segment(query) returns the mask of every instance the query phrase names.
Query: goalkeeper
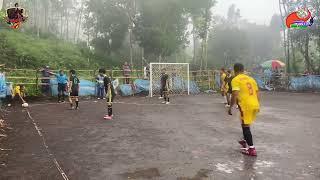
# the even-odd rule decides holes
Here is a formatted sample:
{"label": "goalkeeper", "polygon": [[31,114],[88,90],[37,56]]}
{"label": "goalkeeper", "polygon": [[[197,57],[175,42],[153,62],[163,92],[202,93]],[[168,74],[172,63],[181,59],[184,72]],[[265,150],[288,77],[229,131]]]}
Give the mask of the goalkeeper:
{"label": "goalkeeper", "polygon": [[[115,96],[116,96],[114,88],[112,82],[111,77],[105,76],[104,81],[105,93],[106,91],[107,97],[107,105],[108,111],[106,115],[105,114],[104,119],[108,120],[112,120],[113,115],[112,108],[112,104]],[[105,70],[103,70],[104,75],[105,74]]]}
{"label": "goalkeeper", "polygon": [[166,71],[165,67],[163,70],[162,68],[161,79],[161,87],[160,91],[161,95],[165,96],[164,97],[164,101],[161,103],[166,104],[170,104],[170,100],[168,94],[169,96],[169,76],[166,72]]}

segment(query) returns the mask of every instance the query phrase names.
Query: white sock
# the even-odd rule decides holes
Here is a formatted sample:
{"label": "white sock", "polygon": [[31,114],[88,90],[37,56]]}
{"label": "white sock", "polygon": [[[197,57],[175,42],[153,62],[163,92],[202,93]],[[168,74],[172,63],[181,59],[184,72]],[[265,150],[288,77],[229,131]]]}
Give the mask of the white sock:
{"label": "white sock", "polygon": [[226,104],[227,102],[227,96],[224,96],[225,100]]}

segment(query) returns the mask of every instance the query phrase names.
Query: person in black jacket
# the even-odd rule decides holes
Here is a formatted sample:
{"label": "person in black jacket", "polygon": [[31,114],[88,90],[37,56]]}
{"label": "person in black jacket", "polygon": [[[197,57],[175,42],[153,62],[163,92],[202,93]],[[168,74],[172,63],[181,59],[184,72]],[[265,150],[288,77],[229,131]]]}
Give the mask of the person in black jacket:
{"label": "person in black jacket", "polygon": [[[69,91],[70,95],[69,96],[69,100],[71,108],[71,109],[79,109],[79,101],[80,81],[76,74],[76,71],[74,70],[70,70],[70,75],[71,73],[69,80]],[[75,108],[74,108],[73,104],[73,100],[75,100]]]}
{"label": "person in black jacket", "polygon": [[[111,120],[113,116],[112,108],[112,104],[114,100],[115,95],[116,97],[115,91],[113,86],[111,77],[105,76],[104,81],[104,83],[105,91],[107,95],[107,107],[108,111],[106,115],[105,114],[104,119],[109,120]],[[104,72],[105,74],[105,69]]]}
{"label": "person in black jacket", "polygon": [[227,99],[227,103],[226,107],[230,107],[231,101],[232,90],[232,86],[231,84],[232,80],[234,77],[232,74],[231,70],[229,70],[228,69],[227,74],[224,80],[226,85],[227,85],[227,89],[228,87],[226,94]]}
{"label": "person in black jacket", "polygon": [[163,104],[170,104],[170,100],[168,94],[169,96],[169,76],[166,72],[166,68],[162,69],[161,77],[160,79],[161,83],[160,92],[161,97],[159,98],[164,98]]}

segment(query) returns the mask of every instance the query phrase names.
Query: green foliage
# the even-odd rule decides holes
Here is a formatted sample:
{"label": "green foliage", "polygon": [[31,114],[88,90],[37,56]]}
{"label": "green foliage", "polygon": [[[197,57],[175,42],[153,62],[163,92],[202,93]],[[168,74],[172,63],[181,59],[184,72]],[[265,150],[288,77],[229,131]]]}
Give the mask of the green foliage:
{"label": "green foliage", "polygon": [[4,30],[0,32],[0,56],[1,62],[5,63],[7,67],[20,68],[37,68],[45,66],[43,65],[48,65],[54,68],[89,68],[94,66],[93,64],[88,62],[88,57],[89,53],[87,48],[81,47],[55,39],[41,39],[12,30]]}
{"label": "green foliage", "polygon": [[[123,5],[121,1],[107,0],[107,1],[103,0],[91,0],[87,2],[87,6],[86,11],[92,15],[86,17],[86,22],[85,26],[87,33],[92,34],[93,36],[92,44],[95,48],[96,52],[102,54],[106,53],[106,51],[109,55],[111,51],[118,51],[121,47],[128,29],[129,24],[127,15],[125,11],[121,8]],[[111,44],[109,44],[109,40],[113,40]]]}
{"label": "green foliage", "polygon": [[161,55],[162,57],[169,56],[175,52],[181,47],[184,46],[187,40],[186,33],[187,23],[187,18],[184,14],[184,10],[180,3],[182,1],[168,0],[159,1],[157,0],[150,0],[146,1],[140,0],[140,11],[141,15],[137,19],[136,24],[136,28],[134,29],[134,33],[141,46],[144,47],[146,54],[153,54],[159,56]]}

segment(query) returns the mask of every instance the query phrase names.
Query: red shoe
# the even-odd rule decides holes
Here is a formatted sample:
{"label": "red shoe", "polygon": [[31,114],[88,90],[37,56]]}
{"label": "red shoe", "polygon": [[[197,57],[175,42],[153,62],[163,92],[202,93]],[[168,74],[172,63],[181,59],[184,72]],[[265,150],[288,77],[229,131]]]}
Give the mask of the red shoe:
{"label": "red shoe", "polygon": [[242,148],[246,149],[247,148],[247,144],[245,140],[241,140],[237,142],[242,146]]}
{"label": "red shoe", "polygon": [[107,115],[103,117],[105,118],[103,119],[108,120],[112,120],[112,117]]}
{"label": "red shoe", "polygon": [[257,153],[255,148],[250,148],[245,150],[244,151],[243,149],[242,154],[250,156],[257,156]]}

